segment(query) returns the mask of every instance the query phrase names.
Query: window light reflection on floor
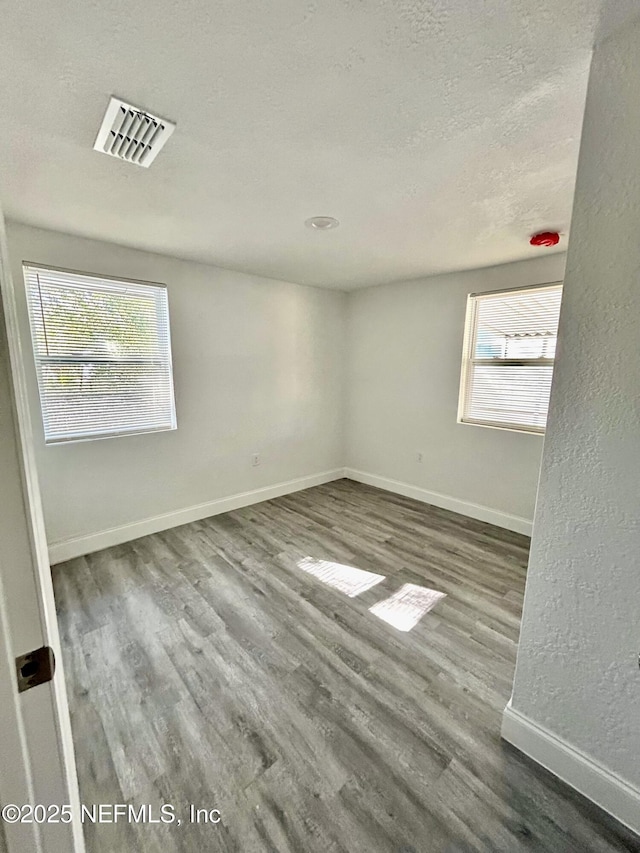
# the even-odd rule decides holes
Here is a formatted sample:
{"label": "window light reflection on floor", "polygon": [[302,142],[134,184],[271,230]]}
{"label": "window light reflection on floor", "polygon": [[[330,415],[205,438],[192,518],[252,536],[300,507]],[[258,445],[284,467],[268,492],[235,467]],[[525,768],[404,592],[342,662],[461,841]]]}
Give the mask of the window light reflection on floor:
{"label": "window light reflection on floor", "polygon": [[401,631],[407,632],[417,625],[421,618],[437,604],[447,594],[413,584],[405,584],[388,598],[372,606],[369,611],[384,621]]}
{"label": "window light reflection on floor", "polygon": [[351,566],[324,560],[317,560],[310,557],[306,557],[297,563],[298,567],[307,573],[312,575],[320,580],[344,593],[349,597],[355,597],[376,585],[385,579],[385,576],[367,571]]}

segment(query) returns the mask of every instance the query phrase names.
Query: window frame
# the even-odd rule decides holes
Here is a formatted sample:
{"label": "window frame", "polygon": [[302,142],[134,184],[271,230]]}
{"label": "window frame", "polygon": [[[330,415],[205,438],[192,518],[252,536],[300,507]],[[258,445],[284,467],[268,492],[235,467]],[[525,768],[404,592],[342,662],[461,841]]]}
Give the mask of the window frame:
{"label": "window frame", "polygon": [[[177,430],[177,422],[170,321],[169,292],[167,284],[162,282],[143,280],[72,269],[23,260],[22,267],[25,297],[29,321],[30,347],[34,365],[41,423],[45,447],[88,442],[113,438],[169,432]],[[37,354],[32,315],[32,304],[29,294],[29,286],[27,275],[29,270],[41,270],[52,273],[66,274],[87,279],[141,287],[159,288],[165,291],[167,357],[165,361],[169,376],[171,422],[169,426],[151,427],[147,426],[137,429],[110,430],[87,434],[71,434],[67,437],[47,438],[45,423],[45,408],[40,379],[40,364],[59,361],[56,357],[42,357]],[[110,364],[123,363],[122,359],[111,359],[106,357],[98,359],[69,359],[75,363],[81,364],[98,363]],[[159,361],[150,359],[138,359],[137,363]]]}
{"label": "window frame", "polygon": [[464,425],[511,431],[513,432],[544,436],[547,426],[539,428],[532,425],[518,425],[511,423],[474,419],[465,416],[468,386],[474,365],[527,366],[555,366],[555,358],[531,358],[503,359],[499,358],[479,359],[473,357],[477,336],[477,316],[479,300],[485,297],[518,293],[543,291],[555,288],[563,289],[563,281],[554,281],[547,283],[477,292],[468,294],[466,307],[461,372],[458,403],[457,422]]}

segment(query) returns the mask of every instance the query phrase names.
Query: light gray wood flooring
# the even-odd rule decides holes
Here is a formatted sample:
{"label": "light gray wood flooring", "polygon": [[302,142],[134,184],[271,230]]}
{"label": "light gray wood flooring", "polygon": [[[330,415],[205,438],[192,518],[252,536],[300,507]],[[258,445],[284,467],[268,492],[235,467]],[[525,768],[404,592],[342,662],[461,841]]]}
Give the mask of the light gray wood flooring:
{"label": "light gray wood flooring", "polygon": [[[640,850],[640,842],[603,813],[499,740],[501,713],[511,692],[529,540],[498,528],[346,480],[340,481],[187,525],[58,565],[53,571],[83,802],[125,804],[174,804],[183,825],[119,823],[85,827],[89,853],[237,851],[241,853],[513,853],[532,851],[608,853]],[[422,594],[406,584],[447,594],[409,630],[405,629]],[[189,824],[188,805],[221,811],[221,824]],[[409,600],[387,602],[398,590],[409,591]]]}

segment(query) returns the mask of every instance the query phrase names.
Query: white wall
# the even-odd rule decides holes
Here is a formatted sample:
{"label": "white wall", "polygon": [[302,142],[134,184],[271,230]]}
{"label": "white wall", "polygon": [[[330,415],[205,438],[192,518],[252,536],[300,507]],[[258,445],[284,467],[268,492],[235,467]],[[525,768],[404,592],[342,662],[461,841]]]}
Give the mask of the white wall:
{"label": "white wall", "polygon": [[640,127],[640,23],[613,36],[596,49],[591,73],[579,166],[560,327],[560,340],[542,468],[512,704],[505,716],[505,735],[640,832],[640,619],[640,170],[638,152]]}
{"label": "white wall", "polygon": [[[349,294],[347,331],[348,355],[346,438],[348,468],[377,476],[366,479],[374,484],[396,488],[416,497],[527,532],[533,513],[543,440],[540,436],[456,423],[466,303],[468,293],[555,281],[563,279],[565,256],[561,254],[518,263],[372,288]],[[421,464],[416,461],[418,451],[425,455]]]}
{"label": "white wall", "polygon": [[[51,543],[77,538],[254,489],[333,470],[342,465],[342,379],[345,294],[256,277],[11,223],[8,229],[9,248],[21,315],[22,339],[30,384],[30,401],[36,427],[36,449],[48,537]],[[177,431],[44,447],[21,269],[22,260],[83,271],[163,282],[168,284],[178,427]],[[261,466],[252,468],[249,457],[255,452],[262,454]],[[108,543],[77,543],[77,552]],[[136,528],[120,539],[133,538],[146,530]],[[54,549],[54,556],[72,553]]]}

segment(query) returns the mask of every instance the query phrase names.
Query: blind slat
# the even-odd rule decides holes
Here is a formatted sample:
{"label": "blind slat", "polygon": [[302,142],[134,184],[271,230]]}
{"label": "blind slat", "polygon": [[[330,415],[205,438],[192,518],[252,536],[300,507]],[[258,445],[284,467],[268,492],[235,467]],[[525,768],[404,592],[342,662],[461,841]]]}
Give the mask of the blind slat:
{"label": "blind slat", "polygon": [[512,291],[470,296],[468,304],[459,419],[464,422],[543,432],[546,425],[556,346],[562,286],[554,285],[529,290]]}
{"label": "blind slat", "polygon": [[175,428],[176,424],[171,358],[167,292],[165,286],[116,280],[25,265],[24,274],[46,443]]}

